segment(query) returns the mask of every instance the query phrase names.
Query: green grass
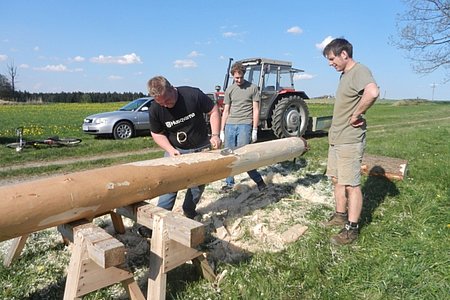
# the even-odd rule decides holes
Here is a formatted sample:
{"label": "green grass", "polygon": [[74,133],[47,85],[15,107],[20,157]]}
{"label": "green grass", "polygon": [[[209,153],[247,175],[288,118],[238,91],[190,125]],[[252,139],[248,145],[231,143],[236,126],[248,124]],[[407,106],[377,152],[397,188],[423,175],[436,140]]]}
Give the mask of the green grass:
{"label": "green grass", "polygon": [[[95,138],[95,136],[85,134],[81,128],[84,118],[89,115],[95,113],[114,110],[125,104],[121,102],[104,104],[95,103],[89,104],[59,104],[37,105],[0,105],[0,167],[5,167],[34,162],[45,162],[76,157],[93,157],[106,154],[123,153],[154,148],[155,144],[149,135],[123,141],[103,138]],[[81,138],[83,143],[70,147],[42,147],[38,149],[26,148],[21,153],[16,153],[14,149],[4,147],[8,143],[16,142],[15,128],[24,127],[24,140],[44,139],[55,135],[64,138]],[[93,162],[89,164],[72,166],[70,170],[74,170],[77,166],[81,169],[102,166],[104,162]],[[22,169],[14,172],[14,176],[35,175],[37,170]],[[0,177],[10,177],[13,175],[6,172],[0,172]],[[113,164],[118,160],[108,160]],[[58,171],[66,171],[63,166]],[[48,172],[44,167],[41,172]]]}
{"label": "green grass", "polygon": [[[309,212],[310,224],[307,234],[280,253],[254,253],[246,260],[236,264],[217,263],[217,272],[228,272],[221,282],[214,285],[199,277],[191,266],[184,265],[170,272],[168,276],[167,291],[168,299],[447,299],[450,288],[450,193],[449,189],[450,169],[450,103],[419,103],[407,102],[402,105],[394,105],[390,102],[379,102],[367,114],[368,124],[367,153],[408,159],[409,174],[404,181],[391,182],[382,178],[365,177],[362,183],[365,198],[360,239],[350,246],[336,247],[329,244],[329,237],[336,231],[318,226],[332,210],[326,206],[317,206]],[[65,270],[68,260],[68,250],[57,241],[49,238],[48,229],[32,235],[20,259],[9,268],[0,266],[0,299],[61,299],[64,288]],[[95,153],[104,153],[139,150],[153,145],[149,137],[140,137],[126,141],[98,140],[80,133],[81,120],[86,114],[103,110],[88,110],[89,105],[79,105],[84,109],[64,107],[64,112],[70,112],[54,127],[46,125],[38,116],[50,116],[45,113],[36,113],[34,124],[45,128],[44,133],[34,137],[43,137],[63,125],[69,126],[60,133],[83,138],[83,144],[66,152],[56,153],[56,149],[34,150],[18,154],[8,149],[0,149],[0,166],[6,166],[33,161],[50,160],[74,156],[89,156]],[[307,139],[311,149],[302,158],[305,166],[298,173],[306,179],[308,175],[324,173],[327,149],[326,137]],[[29,115],[24,106],[16,116],[8,108],[0,107],[0,126],[1,138],[5,140],[4,132],[24,123],[16,119]],[[112,287],[88,295],[85,299],[106,299],[117,298],[119,288]],[[331,107],[311,105],[310,110],[325,111]],[[47,169],[45,173],[60,172]],[[42,110],[51,109],[40,105]],[[89,165],[78,165],[83,169]],[[129,160],[142,159],[138,156]],[[33,170],[33,175],[40,173]]]}

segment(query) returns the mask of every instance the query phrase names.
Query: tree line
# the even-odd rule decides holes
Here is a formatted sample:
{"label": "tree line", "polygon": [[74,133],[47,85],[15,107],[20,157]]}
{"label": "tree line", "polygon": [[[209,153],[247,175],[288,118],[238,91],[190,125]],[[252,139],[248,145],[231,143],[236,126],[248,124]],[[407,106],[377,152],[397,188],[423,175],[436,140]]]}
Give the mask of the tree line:
{"label": "tree line", "polygon": [[3,100],[17,102],[58,103],[103,103],[125,101],[131,101],[137,98],[146,96],[142,93],[130,92],[121,93],[113,92],[100,93],[102,92],[70,92],[48,93],[32,93],[25,91],[15,91],[12,87],[10,80],[4,75],[0,74],[0,99]]}

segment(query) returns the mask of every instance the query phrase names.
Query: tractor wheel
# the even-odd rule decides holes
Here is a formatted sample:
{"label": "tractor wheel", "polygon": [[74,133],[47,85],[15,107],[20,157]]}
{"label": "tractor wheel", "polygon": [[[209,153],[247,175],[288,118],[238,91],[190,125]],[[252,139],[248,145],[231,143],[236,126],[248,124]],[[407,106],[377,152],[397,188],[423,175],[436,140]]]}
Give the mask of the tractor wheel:
{"label": "tractor wheel", "polygon": [[133,125],[129,122],[125,121],[120,121],[114,126],[113,131],[113,135],[114,139],[127,139],[133,136],[134,136],[134,129]]}
{"label": "tractor wheel", "polygon": [[296,95],[293,95],[288,97],[282,98],[279,101],[276,105],[273,112],[272,119],[272,130],[277,137],[280,138],[302,136],[307,129],[309,117],[309,111],[307,106],[304,100],[300,97]]}

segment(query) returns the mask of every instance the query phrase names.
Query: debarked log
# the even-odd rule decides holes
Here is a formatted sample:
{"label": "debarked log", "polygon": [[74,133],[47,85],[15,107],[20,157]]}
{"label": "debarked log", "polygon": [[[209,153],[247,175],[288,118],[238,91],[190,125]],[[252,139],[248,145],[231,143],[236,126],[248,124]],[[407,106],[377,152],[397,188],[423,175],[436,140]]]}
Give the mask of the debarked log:
{"label": "debarked log", "polygon": [[307,148],[306,140],[299,138],[293,137],[265,142],[247,145],[230,153],[226,151],[218,150],[182,155],[174,158],[161,158],[95,169],[10,185],[0,187],[0,242],[40,230],[85,218],[90,219],[109,212],[113,209],[156,197],[163,194],[202,184],[208,183],[260,167],[295,158],[303,154]]}

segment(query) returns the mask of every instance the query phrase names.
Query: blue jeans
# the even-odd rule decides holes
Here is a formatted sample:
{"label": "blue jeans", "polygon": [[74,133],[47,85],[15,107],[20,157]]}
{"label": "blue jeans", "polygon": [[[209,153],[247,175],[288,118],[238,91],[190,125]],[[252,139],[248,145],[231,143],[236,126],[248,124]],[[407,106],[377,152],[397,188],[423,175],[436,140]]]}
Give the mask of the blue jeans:
{"label": "blue jeans", "polygon": [[[192,187],[187,189],[184,201],[182,206],[184,213],[188,216],[195,216],[196,212],[196,206],[200,199],[205,188],[205,185],[199,185],[201,186]],[[178,191],[169,193],[162,195],[159,197],[157,206],[168,210],[172,210],[177,196]],[[198,148],[192,149],[178,149],[181,154],[185,154],[190,153],[199,152],[210,147],[209,143],[206,145]],[[163,156],[167,157],[170,155],[166,152]]]}
{"label": "blue jeans", "polygon": [[[224,147],[228,148],[233,150],[251,143],[252,124],[225,124],[225,136]],[[252,180],[256,183],[263,181],[262,177],[257,170],[251,170],[247,172],[247,173]],[[226,183],[228,186],[232,186],[235,184],[234,177],[231,176],[226,178]]]}

